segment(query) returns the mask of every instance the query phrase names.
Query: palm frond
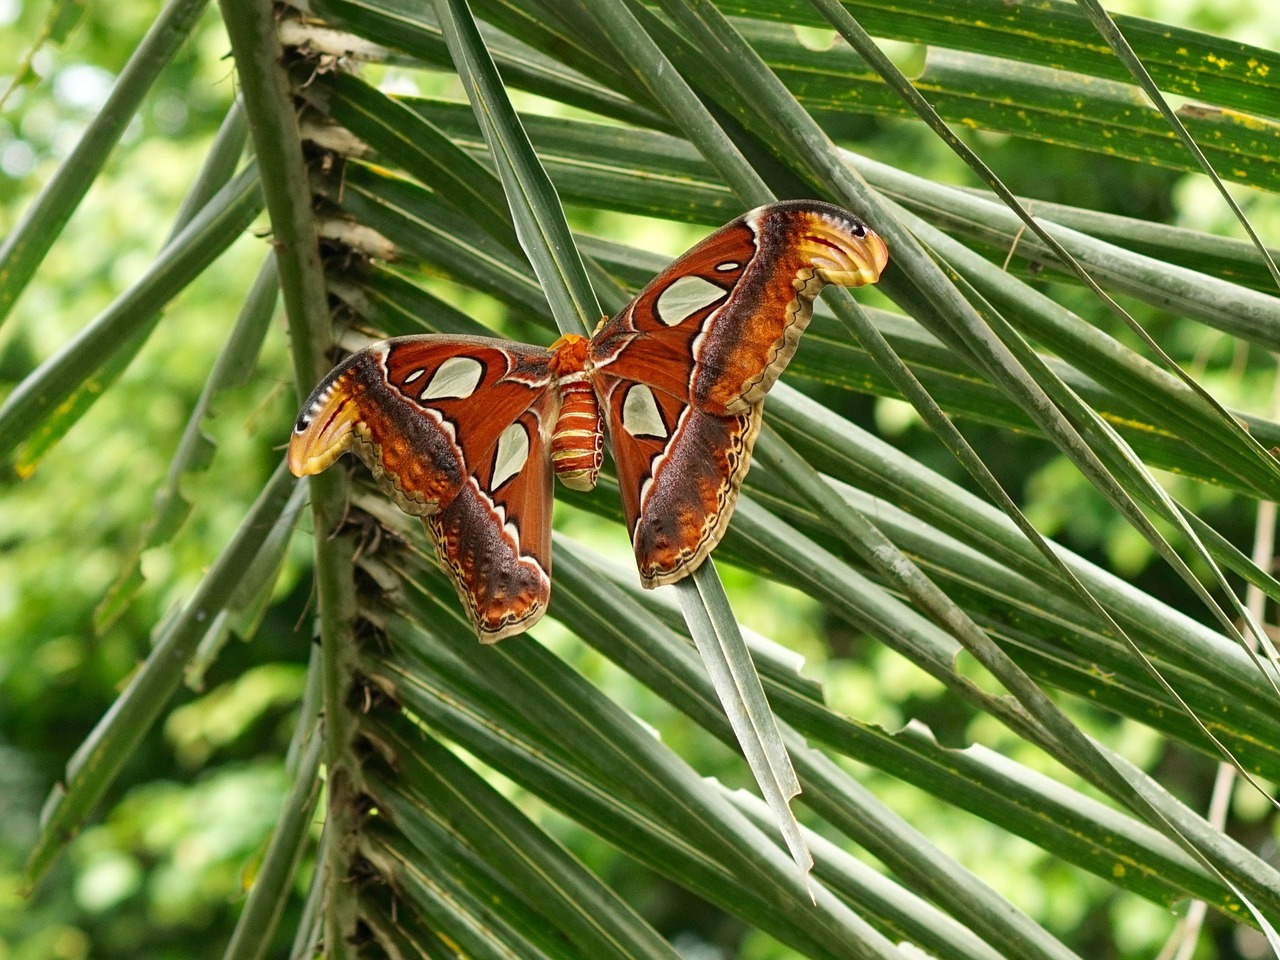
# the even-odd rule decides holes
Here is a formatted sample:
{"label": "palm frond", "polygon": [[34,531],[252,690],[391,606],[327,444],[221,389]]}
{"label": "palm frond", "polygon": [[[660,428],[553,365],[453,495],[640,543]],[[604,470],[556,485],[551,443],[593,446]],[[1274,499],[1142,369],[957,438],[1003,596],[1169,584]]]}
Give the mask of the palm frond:
{"label": "palm frond", "polygon": [[[148,553],[196,539],[207,569],[176,613],[156,625],[141,665],[74,755],[49,801],[25,872],[28,884],[65,882],[51,867],[102,805],[119,799],[151,732],[183,688],[219,681],[222,662],[279,658],[282,638],[309,677],[286,748],[279,823],[256,855],[248,900],[223,935],[228,958],[321,947],[328,955],[673,957],[680,952],[635,890],[654,877],[802,957],[896,957],[903,940],[942,958],[1073,957],[1091,944],[1041,909],[955,838],[969,829],[1034,852],[1101,903],[1208,904],[1211,925],[1275,937],[1280,881],[1260,829],[1234,833],[1197,812],[1201,782],[1226,760],[1258,795],[1280,778],[1279,671],[1270,637],[1246,609],[1240,583],[1280,601],[1268,563],[1237,546],[1255,504],[1276,498],[1280,421],[1227,378],[1268,381],[1280,307],[1264,246],[1062,202],[1014,197],[1021,185],[957,186],[953,158],[903,152],[927,141],[917,108],[957,127],[952,144],[979,157],[1010,133],[1071,164],[1188,172],[1200,166],[1091,24],[1097,5],[920,0],[908,4],[564,0],[315,0],[307,9],[222,0],[240,91],[153,263],[108,307],[18,377],[0,403],[0,449],[20,476],[58,462],[58,446],[103,423],[100,409],[172,321],[165,313],[267,210],[272,251],[258,275],[240,278],[240,319],[207,318],[226,345],[192,390],[152,512],[120,558],[98,628],[120,632],[140,602]],[[728,598],[710,565],[679,594],[640,591],[634,573],[596,551],[625,541],[616,482],[607,472],[594,494],[566,493],[550,617],[528,637],[479,647],[418,526],[347,469],[295,484],[278,462],[296,397],[261,386],[264,428],[230,450],[203,437],[216,398],[254,388],[255,364],[304,397],[342,353],[383,335],[481,332],[544,342],[619,309],[664,263],[638,217],[709,228],[758,203],[815,196],[854,208],[890,243],[891,265],[876,293],[827,296],[786,378],[771,394],[756,462],[718,556]],[[1113,19],[1159,92],[1197,99],[1176,114],[1220,179],[1253,186],[1265,205],[1280,185],[1273,147],[1280,54],[1178,27]],[[0,249],[0,318],[14,312],[138,106],[204,6],[172,0],[87,133]],[[1079,508],[1159,560],[1141,580],[1038,532],[1025,469],[1006,452],[1040,464],[1060,456]],[[776,756],[789,752],[800,793],[788,841],[754,798],[720,697],[743,684],[735,645],[753,659],[774,717],[748,713],[774,781],[773,817],[794,791]],[[191,529],[243,454],[265,478],[231,534]],[[808,670],[751,626],[752,592],[787,589],[781,622],[829,656]],[[873,402],[908,400],[937,439],[899,450],[870,428]],[[913,690],[860,713],[842,685],[869,660],[910,678]],[[870,45],[870,37],[928,47],[910,83]],[[1201,774],[1191,800],[1162,786],[1177,764]],[[731,649],[717,685],[697,655],[713,640]],[[1194,345],[1213,342],[1246,359],[1198,364]],[[288,351],[268,329],[278,289],[288,318]],[[308,657],[285,623],[301,617],[320,641]],[[816,858],[812,885],[795,867],[806,844]],[[312,545],[290,542],[309,505]]]}

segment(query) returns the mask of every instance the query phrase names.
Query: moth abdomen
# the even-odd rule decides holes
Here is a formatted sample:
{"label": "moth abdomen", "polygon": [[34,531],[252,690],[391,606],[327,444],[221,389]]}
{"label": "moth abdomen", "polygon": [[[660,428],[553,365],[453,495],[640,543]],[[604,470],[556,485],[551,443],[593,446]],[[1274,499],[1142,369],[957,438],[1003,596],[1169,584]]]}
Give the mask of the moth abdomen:
{"label": "moth abdomen", "polygon": [[561,408],[551,440],[550,455],[555,472],[563,483],[572,489],[586,491],[594,489],[603,457],[603,429],[597,400],[592,386],[582,372],[560,379]]}

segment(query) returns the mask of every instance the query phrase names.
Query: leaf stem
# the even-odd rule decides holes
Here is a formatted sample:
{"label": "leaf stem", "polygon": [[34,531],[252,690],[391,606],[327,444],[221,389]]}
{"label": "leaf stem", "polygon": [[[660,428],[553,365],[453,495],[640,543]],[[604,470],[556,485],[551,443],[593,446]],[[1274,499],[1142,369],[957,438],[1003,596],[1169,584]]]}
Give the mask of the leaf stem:
{"label": "leaf stem", "polygon": [[[262,191],[270,217],[284,304],[288,321],[299,397],[305,396],[327,370],[331,333],[326,289],[312,210],[312,198],[292,94],[282,61],[273,6],[253,0],[220,0],[244,95],[245,108],[261,174]],[[348,484],[343,471],[331,471],[312,478],[315,561],[323,668],[324,757],[327,801],[325,919],[325,949],[328,957],[347,957],[356,922],[355,887],[348,882],[358,827],[359,770],[350,749],[355,727],[346,704],[352,683],[353,629],[357,605],[352,574],[353,543],[350,537],[333,536],[343,520]]]}

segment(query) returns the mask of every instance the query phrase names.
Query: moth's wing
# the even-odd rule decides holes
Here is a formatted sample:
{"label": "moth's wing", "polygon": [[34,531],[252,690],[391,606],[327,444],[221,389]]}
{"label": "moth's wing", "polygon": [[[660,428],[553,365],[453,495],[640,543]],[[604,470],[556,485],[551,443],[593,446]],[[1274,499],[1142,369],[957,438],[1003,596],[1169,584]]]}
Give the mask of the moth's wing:
{"label": "moth's wing", "polygon": [[548,350],[489,338],[426,335],[395,338],[376,343],[345,360],[318,385],[302,408],[289,445],[288,464],[295,476],[319,473],[349,449],[366,463],[389,496],[407,513],[426,517],[447,506],[483,455],[494,447],[502,431],[552,386]]}
{"label": "moth's wing", "polygon": [[422,517],[443,563],[484,643],[526,630],[543,614],[549,595],[552,489],[547,443],[559,403],[546,349],[485,338],[419,335],[383,341],[349,358],[322,382],[302,409],[289,449],[289,466],[296,475],[318,473],[349,449],[368,465],[384,490],[405,511]]}
{"label": "moth's wing", "polygon": [[807,200],[783,202],[755,209],[716,231],[664,269],[622,312],[602,325],[592,340],[588,358],[592,367],[688,400],[705,413],[746,413],[765,395],[790,360],[811,317],[813,301],[827,283],[854,286],[876,282],[888,259],[885,243],[857,217],[831,204]]}
{"label": "moth's wing", "polygon": [[650,588],[680,580],[696,569],[716,546],[727,528],[760,426],[762,400],[740,414],[716,414],[703,411],[675,396],[639,383],[603,376],[597,380],[628,526],[643,586]]}
{"label": "moth's wing", "polygon": [[544,614],[550,594],[553,493],[553,473],[548,443],[560,401],[551,389],[502,430],[492,448],[473,465],[473,472],[447,507],[423,521],[436,544],[437,552],[484,644],[528,630]]}
{"label": "moth's wing", "polygon": [[620,314],[602,324],[589,345],[587,368],[601,402],[642,582],[650,587],[679,580],[695,569],[719,542],[729,522],[759,428],[763,398],[792,357],[811,315],[813,300],[827,283],[858,285],[876,282],[887,261],[887,247],[873,231],[847,211],[819,201],[789,201],[755,209],[709,236],[659,274]]}

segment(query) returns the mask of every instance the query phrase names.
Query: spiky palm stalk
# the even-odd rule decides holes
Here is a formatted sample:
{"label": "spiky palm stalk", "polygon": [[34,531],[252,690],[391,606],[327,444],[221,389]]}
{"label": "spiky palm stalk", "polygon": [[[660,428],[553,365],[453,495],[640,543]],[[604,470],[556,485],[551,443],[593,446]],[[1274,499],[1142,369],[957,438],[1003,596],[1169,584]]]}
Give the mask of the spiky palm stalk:
{"label": "spiky palm stalk", "polygon": [[[479,326],[417,282],[441,275],[494,298],[526,332],[593,320],[594,302],[613,312],[663,261],[630,244],[568,233],[560,202],[712,226],[774,196],[820,196],[860,212],[891,245],[883,307],[829,296],[787,377],[770,396],[757,464],[719,558],[802,590],[836,620],[897,650],[964,702],[1057,761],[1052,777],[991,751],[944,748],[918,725],[892,732],[827,706],[822,687],[763,645],[756,660],[798,773],[815,862],[814,901],[758,802],[706,779],[534,638],[479,648],[416,528],[355,475],[335,471],[301,484],[279,469],[181,612],[156,627],[153,652],[71,765],[29,865],[33,880],[43,875],[181,686],[184,666],[234,624],[251,634],[296,528],[311,509],[319,639],[287,764],[293,784],[227,955],[259,955],[291,891],[317,801],[326,821],[296,948],[346,956],[373,942],[394,956],[674,956],[671,946],[578,859],[455,752],[460,748],[638,861],[808,957],[894,957],[900,939],[943,957],[1068,957],[1067,947],[895,813],[833,758],[850,757],[972,813],[1123,890],[1162,904],[1195,897],[1232,922],[1263,927],[1280,917],[1280,872],[1072,722],[1081,699],[1266,781],[1280,778],[1278,684],[1223,570],[1280,599],[1280,584],[1165,494],[1148,469],[1172,470],[1251,502],[1275,498],[1280,423],[1224,411],[1149,343],[1135,350],[1090,325],[1005,265],[1077,275],[1264,350],[1280,343],[1275,281],[1249,245],[1063,206],[1038,206],[1035,229],[993,197],[932,182],[834,146],[827,134],[850,111],[915,115],[886,81],[842,42],[817,53],[790,26],[830,24],[856,44],[861,32],[945,46],[918,83],[945,119],[1189,170],[1197,163],[1141,98],[1086,16],[1072,7],[924,0],[909,5],[804,3],[476,2],[479,32],[462,0],[425,4],[313,2],[306,15],[248,0],[222,2],[244,101],[234,106],[172,239],[145,279],[15,387],[0,410],[2,449],[31,465],[125,367],[171,301],[267,206],[273,250],[211,375],[147,542],[162,543],[181,522],[176,480],[198,465],[198,426],[210,396],[256,356],[278,287],[286,306],[298,396],[368,333],[478,332]],[[1202,624],[1083,559],[1040,541],[948,419],[949,415],[1048,437],[1202,600]],[[733,741],[679,608],[565,536],[556,541],[552,616],[717,738]],[[1280,55],[1123,19],[1119,24],[1161,87],[1226,109],[1193,112],[1186,122],[1222,176],[1274,191],[1273,121],[1243,114],[1280,96]],[[909,399],[987,496],[979,499],[793,388],[803,380]],[[0,304],[12,306],[122,126],[87,139],[74,176],[53,182],[5,247]],[[360,61],[385,58],[404,71],[457,72],[472,104],[386,94],[360,75]],[[201,5],[171,0],[168,27],[121,82],[110,116],[131,110]],[[510,113],[504,84],[608,119]],[[619,500],[607,484],[573,505],[616,518]],[[892,876],[872,871],[828,838],[877,856]],[[967,650],[998,680],[975,679],[960,651]],[[704,592],[684,590],[684,613],[696,615]]]}

